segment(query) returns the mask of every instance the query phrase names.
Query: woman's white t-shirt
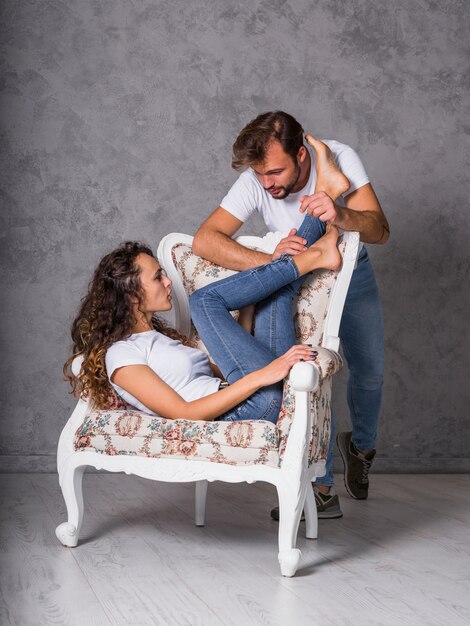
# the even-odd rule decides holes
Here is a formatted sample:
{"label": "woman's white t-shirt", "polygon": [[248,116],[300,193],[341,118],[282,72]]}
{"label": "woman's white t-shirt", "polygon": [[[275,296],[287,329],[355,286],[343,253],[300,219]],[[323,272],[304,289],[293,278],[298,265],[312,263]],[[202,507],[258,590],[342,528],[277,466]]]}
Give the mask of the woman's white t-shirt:
{"label": "woman's white t-shirt", "polygon": [[[222,380],[213,376],[208,356],[201,350],[184,346],[180,341],[174,340],[154,330],[133,334],[129,338],[117,342],[108,349],[105,357],[107,373],[110,380],[115,370],[123,366],[136,365],[147,365],[165,382],[171,387],[186,401],[192,401],[206,396],[217,391]],[[138,409],[152,415],[156,415],[132,395],[111,381],[112,386],[127,403]]]}

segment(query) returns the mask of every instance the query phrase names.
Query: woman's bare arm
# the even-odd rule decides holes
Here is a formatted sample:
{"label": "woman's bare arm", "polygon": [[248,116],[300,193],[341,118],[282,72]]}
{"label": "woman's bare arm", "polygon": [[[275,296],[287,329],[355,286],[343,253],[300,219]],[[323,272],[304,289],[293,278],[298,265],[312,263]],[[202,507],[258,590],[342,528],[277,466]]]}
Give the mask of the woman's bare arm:
{"label": "woman's bare arm", "polygon": [[112,374],[112,381],[139,400],[145,406],[159,415],[169,419],[212,420],[231,409],[261,388],[279,381],[285,377],[296,362],[309,359],[311,351],[310,346],[296,345],[283,355],[273,361],[265,367],[245,376],[226,388],[194,401],[187,402],[175,391],[168,385],[147,365],[133,365],[120,367]]}

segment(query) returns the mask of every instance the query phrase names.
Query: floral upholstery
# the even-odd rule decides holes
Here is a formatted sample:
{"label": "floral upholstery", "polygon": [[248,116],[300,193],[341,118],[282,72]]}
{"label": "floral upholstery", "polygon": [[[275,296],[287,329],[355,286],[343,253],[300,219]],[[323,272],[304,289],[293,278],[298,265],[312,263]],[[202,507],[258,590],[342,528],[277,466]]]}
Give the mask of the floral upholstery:
{"label": "floral upholstery", "polygon": [[[322,340],[324,323],[328,308],[329,300],[337,273],[329,270],[317,270],[308,276],[299,291],[295,305],[294,321],[297,339],[302,343],[319,346]],[[309,447],[309,463],[326,459],[331,427],[331,376],[342,368],[342,361],[338,353],[317,346],[318,355],[316,362],[321,371],[321,382],[317,392],[311,394],[312,417],[312,434]],[[234,271],[222,268],[193,254],[191,247],[186,244],[178,244],[173,247],[172,253],[173,263],[177,268],[188,296],[194,291],[210,283],[234,274]],[[282,461],[295,408],[295,396],[287,380],[284,385],[283,402],[277,426],[279,433],[279,456]],[[207,351],[192,325],[192,337],[197,343],[197,347]],[[339,245],[340,253],[344,253],[345,243],[341,241]],[[238,316],[238,312],[233,312],[233,316]]]}
{"label": "floral upholstery", "polygon": [[[322,460],[326,460],[331,431],[331,409],[330,405],[331,395],[331,376],[342,368],[342,360],[339,354],[321,347],[315,348],[316,356],[315,363],[319,369],[320,383],[318,390],[310,395],[310,407],[312,418],[312,431],[309,443],[309,464]],[[287,378],[284,383],[283,400],[279,418],[276,425],[279,435],[279,456],[281,462],[284,455],[290,429],[295,410],[295,394]]]}
{"label": "floral upholstery", "polygon": [[184,420],[168,420],[130,409],[126,410],[95,410],[85,420],[75,434],[75,450],[93,450],[110,455],[136,455],[154,458],[178,458],[216,462],[235,465],[252,464],[264,464],[275,466],[279,465],[278,444],[278,431],[275,425],[266,421],[212,422]]}
{"label": "floral upholstery", "polygon": [[[332,287],[337,275],[335,271],[316,270],[307,277],[297,297],[296,310],[294,317],[296,336],[301,342],[316,345],[321,345],[323,331],[323,323],[325,319]],[[172,254],[173,262],[179,273],[188,297],[196,290],[206,285],[237,273],[232,270],[227,270],[193,254],[191,246],[187,244],[178,244],[173,247]],[[197,342],[197,347],[207,351],[197,334],[193,325],[191,329],[193,339]],[[339,243],[340,252],[344,252],[345,243]],[[236,311],[232,314],[237,318],[239,313]]]}
{"label": "floral upholstery", "polygon": [[[225,422],[210,422],[183,420],[169,420],[145,414],[130,407],[118,397],[110,397],[109,408],[91,412],[76,432],[75,450],[94,450],[104,454],[115,455],[120,454],[145,456],[153,458],[181,458],[231,464],[262,464],[277,466],[282,462],[295,409],[295,395],[287,379],[284,384],[283,402],[277,424],[261,421]],[[332,288],[337,275],[335,271],[315,271],[306,279],[297,297],[294,316],[296,335],[300,342],[320,346],[324,323]],[[309,464],[326,459],[331,427],[331,376],[342,368],[341,357],[335,352],[317,346],[315,362],[320,372],[320,386],[316,393],[311,393],[312,429],[309,445]],[[188,244],[176,244],[172,251],[173,262],[179,273],[188,297],[197,289],[235,273],[194,255]],[[207,351],[192,326],[192,338],[200,349]],[[344,253],[344,244],[340,244],[340,251]],[[236,310],[232,315],[239,316]]]}

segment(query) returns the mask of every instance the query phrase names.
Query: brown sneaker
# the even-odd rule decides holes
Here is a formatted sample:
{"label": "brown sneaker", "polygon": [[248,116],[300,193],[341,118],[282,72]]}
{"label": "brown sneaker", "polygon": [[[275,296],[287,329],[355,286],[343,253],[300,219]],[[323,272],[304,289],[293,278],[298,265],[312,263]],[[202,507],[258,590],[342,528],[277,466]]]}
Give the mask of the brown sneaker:
{"label": "brown sneaker", "polygon": [[357,449],[351,439],[352,432],[342,432],[337,435],[336,441],[344,464],[344,482],[346,489],[350,496],[356,499],[367,499],[368,495],[369,481],[368,477],[370,468],[376,453],[374,449],[366,455],[361,454]]}
{"label": "brown sneaker", "polygon": [[318,490],[314,488],[314,493],[317,511],[317,515],[319,519],[333,519],[342,517],[343,515],[340,507],[338,495],[323,494]]}
{"label": "brown sneaker", "polygon": [[[339,503],[339,499],[337,495],[322,494],[321,492],[314,488],[314,493],[317,511],[317,515],[318,519],[332,519],[339,518],[343,516]],[[271,510],[271,518],[276,521],[279,521],[279,507],[276,507]],[[303,512],[300,521],[305,521],[305,516]]]}

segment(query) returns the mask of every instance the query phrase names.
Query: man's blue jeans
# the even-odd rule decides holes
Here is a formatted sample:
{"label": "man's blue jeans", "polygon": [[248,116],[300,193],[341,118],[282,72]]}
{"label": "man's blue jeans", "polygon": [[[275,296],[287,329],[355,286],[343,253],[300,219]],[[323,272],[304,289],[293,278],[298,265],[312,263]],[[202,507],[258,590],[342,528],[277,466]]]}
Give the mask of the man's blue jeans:
{"label": "man's blue jeans", "polygon": [[[244,376],[267,365],[274,359],[284,353],[296,343],[292,311],[293,299],[306,276],[299,277],[297,267],[290,256],[284,254],[281,258],[262,266],[244,271],[206,286],[190,295],[190,308],[192,320],[209,352],[228,382],[232,383]],[[263,419],[276,423],[282,402],[282,381],[274,385],[262,388],[218,419],[227,421],[249,419]],[[258,302],[254,336],[247,332],[231,317],[230,312]],[[302,235],[310,247],[323,233],[323,223],[307,215],[302,225]]]}
{"label": "man's blue jeans", "polygon": [[[356,269],[353,273],[344,308],[339,333],[342,349],[349,371],[347,398],[352,426],[352,441],[359,450],[369,450],[375,448],[378,420],[381,402],[384,366],[384,334],[380,298],[373,271],[365,246],[360,253]],[[296,342],[293,327],[286,326],[284,333],[272,332],[279,320],[279,309],[285,308],[282,319],[292,310],[292,298],[286,298],[287,287],[257,305],[256,314],[255,336],[268,345],[277,357]],[[325,476],[317,479],[316,483],[327,486],[334,485],[333,470],[333,451],[335,439],[334,419],[332,415],[331,436],[327,459]],[[315,224],[304,220],[296,235],[308,239],[310,245],[324,233],[325,225],[317,220],[316,231]],[[301,277],[291,288],[298,290],[306,277]]]}
{"label": "man's blue jeans", "polygon": [[[348,365],[349,375],[347,391],[347,398],[352,426],[352,441],[359,450],[370,450],[375,448],[382,393],[384,366],[384,328],[379,294],[372,266],[365,248],[363,248],[359,256],[357,267],[353,273],[342,316],[339,333],[343,353]],[[317,484],[333,486],[333,471],[334,423],[332,423],[332,434],[328,453],[325,476],[316,480]]]}

